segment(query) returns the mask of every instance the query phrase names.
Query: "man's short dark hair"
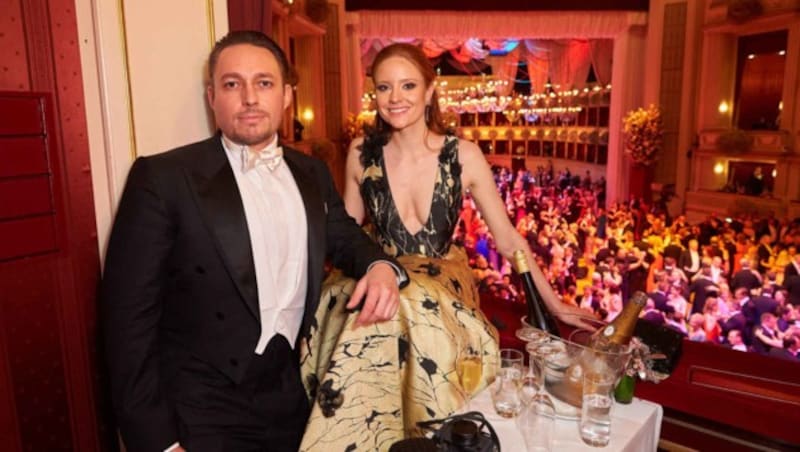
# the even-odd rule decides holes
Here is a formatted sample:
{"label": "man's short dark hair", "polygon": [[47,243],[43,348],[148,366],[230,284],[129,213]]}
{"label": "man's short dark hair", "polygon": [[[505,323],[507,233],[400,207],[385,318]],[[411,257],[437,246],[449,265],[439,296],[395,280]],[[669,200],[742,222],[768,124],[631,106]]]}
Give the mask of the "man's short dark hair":
{"label": "man's short dark hair", "polygon": [[223,50],[234,45],[247,44],[263,48],[270,52],[277,60],[281,73],[283,83],[294,84],[292,75],[293,73],[285,53],[277,43],[262,32],[249,30],[232,31],[218,41],[216,43],[209,55],[208,62],[208,70],[209,82],[213,82],[213,73],[220,55]]}

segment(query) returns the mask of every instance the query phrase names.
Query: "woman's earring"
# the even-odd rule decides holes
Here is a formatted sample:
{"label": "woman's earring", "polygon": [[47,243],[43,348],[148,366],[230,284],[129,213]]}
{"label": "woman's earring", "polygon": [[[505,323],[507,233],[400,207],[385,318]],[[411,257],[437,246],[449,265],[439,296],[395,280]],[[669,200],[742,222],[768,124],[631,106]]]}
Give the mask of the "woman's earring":
{"label": "woman's earring", "polygon": [[426,105],[425,107],[424,114],[425,122],[426,124],[430,123],[430,113],[431,107],[430,105]]}

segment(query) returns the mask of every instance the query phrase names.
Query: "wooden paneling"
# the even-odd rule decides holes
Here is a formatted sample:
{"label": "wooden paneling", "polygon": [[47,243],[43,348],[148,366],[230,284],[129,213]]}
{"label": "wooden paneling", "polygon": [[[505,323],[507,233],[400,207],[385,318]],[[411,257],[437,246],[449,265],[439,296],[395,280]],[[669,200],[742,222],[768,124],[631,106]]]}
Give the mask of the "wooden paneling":
{"label": "wooden paneling", "polygon": [[[98,425],[93,398],[94,371],[88,358],[94,351],[94,342],[85,341],[94,325],[94,301],[99,265],[95,237],[90,175],[87,170],[88,148],[71,143],[67,152],[62,152],[57,131],[66,132],[72,124],[71,118],[59,117],[67,127],[57,127],[53,96],[43,93],[0,92],[0,238],[0,352],[0,365],[8,371],[0,372],[0,385],[10,390],[0,393],[0,398],[12,404],[8,410],[0,410],[0,423],[7,427],[2,430],[4,450],[17,451],[61,450],[99,450]],[[71,199],[72,210],[66,211],[66,198]],[[75,136],[85,137],[85,130],[74,132]],[[86,126],[80,121],[74,121],[79,126]],[[71,178],[64,172],[69,167]]]}
{"label": "wooden paneling", "polygon": [[0,138],[2,145],[0,148],[0,178],[24,175],[28,176],[48,173],[49,169],[47,161],[45,145],[46,139],[40,136],[38,137],[4,137]]}
{"label": "wooden paneling", "polygon": [[[0,226],[9,219],[39,215],[53,215],[52,196],[49,176],[44,176],[13,178],[4,180],[0,178]],[[0,237],[14,237],[1,235]]]}
{"label": "wooden paneling", "polygon": [[0,447],[4,452],[58,450],[92,451],[117,449],[114,432],[106,429],[111,416],[97,416],[98,410],[107,408],[97,397],[102,376],[96,363],[96,344],[95,294],[100,271],[91,179],[75,0],[0,0],[0,91],[0,140],[0,182],[4,188],[0,208],[5,212],[0,224],[0,397]]}
{"label": "wooden paneling", "polygon": [[780,405],[786,403],[785,409],[800,409],[800,382],[777,380],[746,373],[732,372],[700,366],[693,366],[690,370],[688,377],[689,382],[694,385],[708,388],[713,390],[738,394],[746,397],[760,399]]}
{"label": "wooden paneling", "polygon": [[17,440],[25,451],[69,449],[72,443],[70,407],[68,401],[68,387],[64,372],[65,363],[62,346],[59,314],[65,298],[60,280],[64,276],[63,260],[59,254],[59,242],[63,242],[64,212],[55,208],[62,198],[53,191],[59,188],[60,174],[50,172],[50,168],[60,168],[56,161],[59,157],[48,118],[52,121],[47,95],[38,93],[0,93],[0,117],[5,118],[0,134],[0,158],[0,166],[4,167],[0,181],[0,251],[0,328],[4,336],[0,359],[9,370],[1,384],[12,388],[14,418],[2,420],[17,426]]}
{"label": "wooden paneling", "polygon": [[16,136],[20,135],[43,134],[43,129],[41,108],[39,99],[34,98],[14,97],[7,97],[0,99],[0,135],[9,135]]}
{"label": "wooden paneling", "polygon": [[39,95],[20,95],[0,96],[0,232],[4,239],[0,244],[0,262],[35,255],[58,251],[53,186],[50,161],[54,156],[47,153],[47,132],[44,117],[43,97]]}
{"label": "wooden paneling", "polygon": [[230,31],[243,30],[256,30],[264,32],[267,36],[271,36],[272,32],[272,4],[271,0],[228,0],[227,4],[229,28]]}
{"label": "wooden paneling", "polygon": [[[64,375],[65,363],[60,345],[59,310],[64,298],[60,293],[59,274],[63,270],[56,261],[47,255],[8,262],[0,262],[0,272],[13,271],[14,278],[0,277],[0,293],[7,294],[0,302],[0,317],[3,321],[1,326],[7,346],[5,358],[10,368],[10,381],[14,396],[19,441],[26,452],[79,450],[72,446],[71,424],[73,420],[70,414],[68,398],[69,391]],[[25,228],[10,232],[17,234],[37,234],[37,225],[24,224]],[[2,240],[3,246],[16,246],[17,241]],[[50,227],[45,225],[41,229],[45,231]],[[8,231],[1,231],[5,238]]]}
{"label": "wooden paneling", "polygon": [[25,257],[29,257],[56,251],[57,250],[55,224],[52,216],[45,216],[4,222],[0,223],[0,237],[6,238],[0,242],[0,262]]}
{"label": "wooden paneling", "polygon": [[642,383],[637,385],[636,395],[676,410],[800,446],[800,411],[797,406],[800,377],[800,364],[752,353],[737,352],[717,345],[684,341],[683,354],[676,369],[668,379],[658,384]]}

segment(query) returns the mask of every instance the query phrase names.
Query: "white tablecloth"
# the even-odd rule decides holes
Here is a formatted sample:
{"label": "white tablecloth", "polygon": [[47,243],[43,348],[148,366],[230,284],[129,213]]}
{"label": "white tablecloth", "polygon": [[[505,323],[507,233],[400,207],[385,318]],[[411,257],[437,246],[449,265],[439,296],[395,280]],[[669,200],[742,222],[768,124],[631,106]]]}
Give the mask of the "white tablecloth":
{"label": "white tablecloth", "polygon": [[[553,451],[587,451],[602,452],[615,451],[638,452],[656,451],[659,439],[663,410],[660,405],[634,397],[632,404],[616,404],[612,405],[611,440],[606,447],[591,447],[582,442],[579,431],[578,421],[558,419],[556,423],[556,438],[553,447]],[[518,430],[514,419],[503,418],[496,414],[493,408],[489,390],[483,390],[470,403],[470,410],[482,412],[498,434],[503,452],[525,452],[525,447],[522,436]]]}

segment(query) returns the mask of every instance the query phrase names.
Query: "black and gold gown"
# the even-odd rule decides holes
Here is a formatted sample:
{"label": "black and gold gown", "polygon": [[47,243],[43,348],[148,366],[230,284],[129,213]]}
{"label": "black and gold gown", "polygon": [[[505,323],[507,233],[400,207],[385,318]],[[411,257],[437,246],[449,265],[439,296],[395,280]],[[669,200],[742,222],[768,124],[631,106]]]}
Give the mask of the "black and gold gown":
{"label": "black and gold gown", "polygon": [[461,168],[458,159],[457,138],[448,136],[440,153],[431,209],[426,223],[418,233],[412,235],[402,223],[391,195],[384,165],[382,144],[367,139],[362,147],[361,162],[364,168],[360,188],[365,207],[372,221],[374,239],[408,271],[410,282],[401,292],[398,314],[392,320],[353,329],[357,313],[347,313],[344,308],[356,282],[335,271],[325,282],[321,301],[310,334],[301,344],[301,372],[312,401],[312,411],[300,451],[386,451],[395,441],[418,434],[416,422],[445,417],[461,407],[464,402],[455,368],[458,349],[480,341],[483,353],[481,390],[494,375],[498,353],[498,335],[478,307],[479,300],[464,250],[450,244],[462,202]]}

